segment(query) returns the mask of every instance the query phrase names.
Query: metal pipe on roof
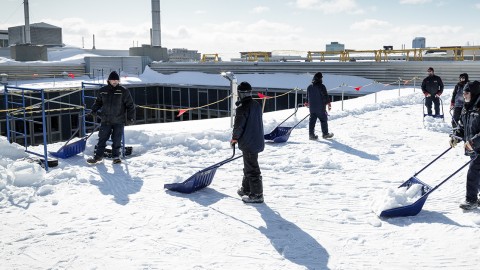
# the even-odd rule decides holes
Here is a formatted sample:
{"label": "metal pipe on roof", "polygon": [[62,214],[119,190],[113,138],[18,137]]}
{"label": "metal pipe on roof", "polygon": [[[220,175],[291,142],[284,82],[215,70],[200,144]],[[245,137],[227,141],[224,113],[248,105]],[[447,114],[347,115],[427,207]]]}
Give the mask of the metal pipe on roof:
{"label": "metal pipe on roof", "polygon": [[151,1],[152,9],[152,30],[151,45],[154,46],[161,46],[161,37],[160,16],[160,0],[153,0]]}
{"label": "metal pipe on roof", "polygon": [[31,44],[30,26],[29,19],[29,7],[28,0],[24,0],[24,7],[25,25],[25,43],[27,44]]}

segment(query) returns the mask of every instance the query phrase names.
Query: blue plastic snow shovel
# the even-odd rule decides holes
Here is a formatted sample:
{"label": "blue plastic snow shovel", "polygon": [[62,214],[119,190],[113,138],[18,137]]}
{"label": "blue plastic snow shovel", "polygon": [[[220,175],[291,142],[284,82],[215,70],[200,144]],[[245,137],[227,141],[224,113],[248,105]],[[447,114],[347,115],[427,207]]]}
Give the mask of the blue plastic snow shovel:
{"label": "blue plastic snow shovel", "polygon": [[273,131],[268,134],[265,134],[264,137],[265,140],[274,142],[275,143],[282,143],[287,141],[293,129],[310,115],[311,114],[309,114],[292,127],[281,127],[281,125],[296,113],[298,109],[298,106],[293,114],[292,114],[278,125]]}
{"label": "blue plastic snow shovel", "polygon": [[417,176],[419,174],[428,167],[436,161],[446,153],[453,148],[449,148],[437,157],[432,161],[413,176],[398,187],[405,187],[409,188],[415,184],[419,184],[422,186],[421,190],[422,194],[420,198],[413,203],[409,205],[394,208],[382,211],[380,214],[380,217],[397,217],[414,216],[418,214],[421,210],[429,195],[438,188],[451,178],[461,170],[471,163],[476,157],[472,159],[463,165],[453,173],[434,187],[432,187],[418,179]]}
{"label": "blue plastic snow shovel", "polygon": [[175,183],[165,184],[164,187],[169,190],[178,192],[183,193],[192,193],[199,190],[204,188],[210,185],[212,181],[217,169],[221,166],[232,161],[244,156],[242,155],[235,157],[235,147],[233,147],[233,153],[231,157],[225,160],[210,166],[196,173],[183,182],[181,183]]}
{"label": "blue plastic snow shovel", "polygon": [[59,158],[66,159],[70,157],[74,156],[85,151],[86,146],[86,142],[91,135],[101,126],[99,124],[89,135],[75,142],[69,144],[69,143],[73,138],[79,130],[81,127],[80,125],[79,127],[69,139],[60,149],[55,152],[48,152],[53,156]]}

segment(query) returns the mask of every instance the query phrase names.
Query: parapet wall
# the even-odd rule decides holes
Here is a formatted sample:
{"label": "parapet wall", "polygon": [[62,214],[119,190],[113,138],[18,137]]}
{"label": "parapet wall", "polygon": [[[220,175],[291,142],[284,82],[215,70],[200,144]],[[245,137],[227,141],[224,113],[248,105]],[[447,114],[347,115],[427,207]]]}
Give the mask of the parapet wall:
{"label": "parapet wall", "polygon": [[279,62],[217,62],[195,63],[166,63],[154,62],[150,64],[151,69],[163,74],[167,74],[182,71],[195,71],[209,73],[220,73],[226,71],[231,71],[235,73],[313,73],[318,72],[342,75],[347,75],[358,76],[374,80],[381,83],[390,83],[399,79],[405,81],[417,78],[417,84],[426,76],[428,67],[434,67],[436,75],[440,76],[446,85],[453,85],[457,83],[459,74],[464,73],[468,73],[471,80],[480,80],[480,62],[474,61],[394,61],[390,62]]}

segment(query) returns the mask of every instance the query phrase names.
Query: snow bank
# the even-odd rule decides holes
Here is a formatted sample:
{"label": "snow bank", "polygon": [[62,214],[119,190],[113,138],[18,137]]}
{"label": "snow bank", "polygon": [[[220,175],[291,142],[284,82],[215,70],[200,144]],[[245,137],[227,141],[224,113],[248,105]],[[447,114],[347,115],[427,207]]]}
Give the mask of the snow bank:
{"label": "snow bank", "polygon": [[23,147],[15,143],[10,144],[5,137],[0,137],[0,207],[2,207],[7,198],[11,201],[26,201],[30,202],[33,194],[35,193],[35,186],[41,185],[44,181],[46,173],[44,169],[38,164],[27,159],[27,155],[24,151]]}

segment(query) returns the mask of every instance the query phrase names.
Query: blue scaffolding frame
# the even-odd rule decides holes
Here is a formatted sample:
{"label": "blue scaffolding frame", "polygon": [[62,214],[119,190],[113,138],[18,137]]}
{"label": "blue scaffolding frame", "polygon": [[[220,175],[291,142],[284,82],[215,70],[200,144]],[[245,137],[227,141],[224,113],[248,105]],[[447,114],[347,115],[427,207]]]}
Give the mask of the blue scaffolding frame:
{"label": "blue scaffolding frame", "polygon": [[[87,100],[94,100],[96,99],[96,95],[91,96],[85,94],[85,89],[89,86],[97,87],[101,87],[105,85],[104,84],[92,83],[88,83],[82,82],[81,87],[82,91],[81,92],[82,102],[84,106],[83,105],[82,121],[83,125],[82,128],[82,132],[83,136],[86,136],[87,132],[87,124],[91,124],[94,128],[98,125],[100,125],[96,122],[94,121],[86,121],[86,115],[90,113],[92,109],[86,108]],[[95,94],[98,89],[93,89],[93,90]]]}
{"label": "blue scaffolding frame", "polygon": [[[7,138],[10,143],[11,141],[11,134],[23,135],[24,141],[25,152],[31,154],[41,157],[43,157],[43,166],[47,172],[49,168],[48,163],[47,138],[45,106],[45,100],[44,89],[36,89],[10,86],[4,85],[5,103],[5,108],[8,110],[6,114]],[[28,150],[28,145],[27,122],[37,123],[42,125],[43,137],[43,154],[38,153]],[[29,92],[40,93],[41,98],[41,102],[29,107],[41,109],[41,122],[31,119],[27,119],[27,114],[26,99],[31,99],[31,97],[26,96],[24,92]],[[17,132],[14,128],[12,131],[10,124],[11,120],[15,121],[18,120],[23,121],[23,132]],[[9,93],[12,93],[12,96],[21,97],[21,102],[9,101]],[[21,94],[13,95],[14,91],[21,92]],[[21,113],[22,117],[14,116]],[[14,112],[10,112],[10,110],[15,110]]]}

